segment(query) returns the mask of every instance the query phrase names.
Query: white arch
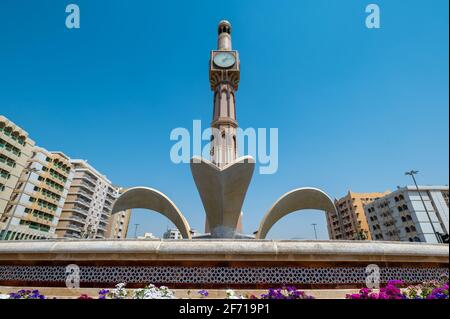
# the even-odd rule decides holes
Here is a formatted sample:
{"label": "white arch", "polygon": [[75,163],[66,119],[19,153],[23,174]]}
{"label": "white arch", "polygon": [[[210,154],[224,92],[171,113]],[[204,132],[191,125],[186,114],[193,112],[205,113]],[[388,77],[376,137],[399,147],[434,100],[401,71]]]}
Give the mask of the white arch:
{"label": "white arch", "polygon": [[338,214],[337,210],[331,198],[326,193],[319,189],[307,187],[296,189],[287,193],[277,200],[270,210],[267,213],[260,224],[258,232],[256,236],[257,239],[265,239],[268,233],[275,223],[287,215],[300,210],[311,209],[322,210],[326,212],[334,212]]}
{"label": "white arch", "polygon": [[190,231],[190,227],[187,221],[176,206],[166,195],[159,191],[154,189],[143,187],[130,188],[120,196],[116,201],[112,210],[112,214],[129,209],[138,208],[153,210],[163,215],[173,222],[185,239],[192,239]]}

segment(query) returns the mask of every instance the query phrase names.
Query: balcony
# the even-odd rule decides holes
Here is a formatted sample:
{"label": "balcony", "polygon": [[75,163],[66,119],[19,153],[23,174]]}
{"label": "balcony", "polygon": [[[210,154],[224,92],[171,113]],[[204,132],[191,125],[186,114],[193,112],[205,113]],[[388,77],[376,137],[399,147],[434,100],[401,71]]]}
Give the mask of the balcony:
{"label": "balcony", "polygon": [[22,218],[25,220],[26,220],[50,227],[53,226],[53,221],[48,218],[46,218],[36,215],[29,215],[29,214]]}
{"label": "balcony", "polygon": [[114,201],[107,197],[105,199],[105,206],[111,207]]}
{"label": "balcony", "polygon": [[109,218],[102,217],[104,216],[102,215],[101,219],[100,217],[100,222],[102,222],[106,224],[109,223]]}
{"label": "balcony", "polygon": [[81,235],[72,233],[66,233],[64,236],[64,238],[73,239],[81,239]]}
{"label": "balcony", "polygon": [[91,184],[81,179],[81,181],[79,178],[79,181],[72,184],[72,186],[77,187],[82,187],[94,193],[95,191],[95,185],[93,184]]}
{"label": "balcony", "polygon": [[[83,198],[78,197],[73,200],[73,202],[74,202],[83,206],[84,207],[89,209],[90,207],[90,202],[87,201],[82,199]],[[70,202],[69,199],[68,202]]]}
{"label": "balcony", "polygon": [[80,226],[70,223],[65,225],[61,225],[57,228],[59,229],[64,230],[69,230],[79,233],[81,233],[81,229]]}
{"label": "balcony", "polygon": [[65,217],[61,217],[60,220],[61,221],[65,220],[70,221],[76,223],[78,223],[77,227],[81,226],[79,225],[84,226],[86,221],[86,220],[76,215],[72,214],[72,215]]}
{"label": "balcony", "polygon": [[75,206],[73,207],[65,207],[63,210],[63,212],[75,212],[86,217],[88,217],[88,212],[85,210]]}
{"label": "balcony", "polygon": [[92,194],[88,193],[89,192],[81,191],[81,190],[76,194],[82,198],[84,197],[86,199],[82,199],[84,200],[90,204],[93,199]]}
{"label": "balcony", "polygon": [[68,173],[63,169],[60,167],[56,165],[53,165],[52,168],[60,174],[67,178],[69,174],[70,173]]}
{"label": "balcony", "polygon": [[108,220],[109,222],[110,214],[103,211],[102,210],[101,215],[103,217],[100,217],[104,219],[102,220]]}
{"label": "balcony", "polygon": [[91,176],[87,174],[83,174],[83,176],[81,177],[83,180],[87,180],[93,184],[95,185],[97,184],[97,180],[92,177]]}
{"label": "balcony", "polygon": [[2,139],[9,143],[10,144],[19,149],[23,149],[24,147],[24,146],[20,144],[17,140],[12,137],[12,135],[10,135],[2,134]]}

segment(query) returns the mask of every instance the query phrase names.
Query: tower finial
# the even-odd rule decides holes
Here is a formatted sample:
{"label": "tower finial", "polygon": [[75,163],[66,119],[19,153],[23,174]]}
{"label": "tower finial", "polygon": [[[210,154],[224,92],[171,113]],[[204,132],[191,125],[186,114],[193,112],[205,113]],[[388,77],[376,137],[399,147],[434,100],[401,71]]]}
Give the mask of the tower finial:
{"label": "tower finial", "polygon": [[218,29],[218,50],[231,51],[232,49],[232,45],[231,36],[232,28],[231,23],[227,20],[223,20],[219,22]]}

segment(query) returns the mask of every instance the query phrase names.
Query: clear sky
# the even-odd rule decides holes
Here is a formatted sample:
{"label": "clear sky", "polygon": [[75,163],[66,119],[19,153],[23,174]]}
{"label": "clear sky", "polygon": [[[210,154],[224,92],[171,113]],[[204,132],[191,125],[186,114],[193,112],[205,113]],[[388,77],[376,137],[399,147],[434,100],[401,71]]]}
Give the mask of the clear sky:
{"label": "clear sky", "polygon": [[[244,227],[248,234],[256,230],[262,217],[279,196],[294,188],[306,186],[320,187],[333,197],[341,197],[350,189],[359,192],[382,191],[410,183],[404,172],[411,169],[420,170],[419,181],[423,184],[448,184],[449,147],[448,66],[448,0],[397,0],[375,1],[381,7],[381,29],[371,31],[365,27],[365,8],[370,0],[295,0],[275,1],[255,0],[203,1],[91,0],[47,1],[0,0],[0,112],[25,129],[39,145],[50,150],[60,150],[72,157],[86,159],[116,184],[126,187],[149,186],[166,193],[185,215],[193,228],[203,230],[204,220],[203,208],[187,164],[175,165],[170,161],[169,152],[173,144],[169,137],[171,130],[177,127],[191,128],[193,119],[200,119],[206,127],[212,115],[212,93],[209,86],[208,65],[210,50],[216,48],[216,27],[219,20],[228,18],[233,24],[233,46],[241,52],[241,82],[237,97],[238,120],[242,127],[279,128],[279,171],[273,175],[254,175],[244,206]],[[324,213],[308,211],[288,216],[277,224],[269,234],[271,238],[314,238],[312,223],[317,223],[319,238],[328,238]],[[134,224],[139,223],[138,233],[152,232],[160,236],[169,222],[158,214],[135,210],[130,227],[130,236],[134,235]],[[81,29],[69,31],[65,26],[65,5],[76,2],[81,8]]]}

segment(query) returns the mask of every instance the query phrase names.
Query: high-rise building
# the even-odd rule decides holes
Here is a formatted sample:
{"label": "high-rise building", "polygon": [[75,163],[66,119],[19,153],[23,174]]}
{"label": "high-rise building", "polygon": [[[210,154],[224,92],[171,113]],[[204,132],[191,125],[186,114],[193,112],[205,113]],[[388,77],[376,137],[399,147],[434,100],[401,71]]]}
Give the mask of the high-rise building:
{"label": "high-rise building", "polygon": [[[128,208],[128,210],[115,213],[110,218],[106,235],[106,238],[115,239],[126,239],[128,232],[129,224],[131,217],[132,210]],[[114,187],[116,192],[114,196],[116,199],[127,190],[119,187]]]}
{"label": "high-rise building", "polygon": [[107,178],[99,172],[84,160],[71,160],[74,170],[74,176],[61,216],[57,229],[58,237],[65,238],[73,238],[77,239],[81,238],[100,239],[106,238],[113,205],[118,195],[118,191]]}
{"label": "high-rise building", "polygon": [[5,214],[12,217],[7,226],[8,230],[6,237],[7,240],[22,240],[45,239],[56,238],[56,229],[73,175],[72,167],[68,157],[64,154],[60,152],[50,152],[40,147],[34,147],[26,166],[22,171],[21,175],[5,210]]}
{"label": "high-rise building", "polygon": [[111,216],[106,235],[106,238],[115,239],[126,239],[128,231],[132,210],[131,209],[116,213]]}
{"label": "high-rise building", "polygon": [[389,191],[382,193],[357,193],[349,191],[347,195],[339,199],[335,199],[335,205],[339,215],[334,212],[327,212],[327,218],[328,230],[330,239],[339,240],[372,240],[371,235],[366,217],[364,211],[364,206],[390,193]]}
{"label": "high-rise building", "polygon": [[443,235],[449,235],[449,186],[419,186],[419,191],[413,186],[407,186],[399,189],[365,206],[365,214],[374,240],[397,241],[423,242],[434,243],[439,241],[435,231]]}
{"label": "high-rise building", "polygon": [[28,137],[28,133],[0,114],[0,231],[4,229],[6,225],[3,221],[7,221],[8,217],[4,213],[21,174],[26,166],[28,160],[31,156],[35,142]]}

